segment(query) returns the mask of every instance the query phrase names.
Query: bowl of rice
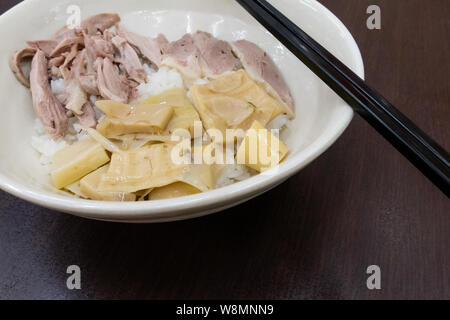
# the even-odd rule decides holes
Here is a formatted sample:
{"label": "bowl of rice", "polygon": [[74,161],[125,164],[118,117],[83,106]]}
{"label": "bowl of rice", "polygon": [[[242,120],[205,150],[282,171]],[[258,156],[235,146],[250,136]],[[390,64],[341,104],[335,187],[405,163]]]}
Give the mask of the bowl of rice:
{"label": "bowl of rice", "polygon": [[[153,192],[156,185],[146,184],[132,190],[134,200],[138,198],[144,201],[120,201],[113,197],[107,201],[85,197],[71,184],[58,187],[52,174],[55,157],[75,144],[92,138],[102,145],[111,161],[110,168],[114,167],[116,145],[108,144],[116,138],[108,136],[106,142],[95,135],[100,129],[87,130],[80,119],[69,109],[64,135],[57,137],[36,114],[30,90],[18,83],[12,72],[3,72],[0,93],[4,100],[0,122],[0,188],[24,200],[55,210],[91,219],[119,222],[143,223],[175,221],[198,217],[224,210],[256,197],[279,185],[297,173],[328,149],[346,129],[353,117],[353,111],[316,76],[233,0],[153,1],[138,0],[126,2],[116,0],[104,1],[70,0],[26,0],[0,17],[0,24],[5,40],[0,53],[6,71],[11,54],[21,48],[30,40],[49,39],[78,14],[83,19],[107,12],[118,14],[123,29],[155,40],[162,33],[169,43],[175,43],[187,35],[193,35],[200,30],[209,36],[231,44],[249,40],[256,44],[276,65],[290,92],[295,117],[282,112],[263,125],[268,130],[278,130],[281,143],[288,151],[278,165],[258,171],[259,167],[236,164],[225,165],[215,177],[213,187],[202,188],[196,179],[179,180],[194,186],[203,192],[180,193],[180,197],[166,198],[162,196],[163,192]],[[315,0],[280,0],[275,3],[277,8],[329,50],[360,76],[364,78],[364,68],[360,52],[351,34],[335,16]],[[201,76],[187,81],[185,69],[174,67],[175,60],[156,66],[142,58],[141,81],[135,83],[127,105],[141,104],[172,90],[185,90],[187,100],[198,112],[203,123],[208,122],[198,105],[202,102],[201,89],[223,83],[222,78]],[[84,101],[92,107],[92,115],[99,124],[108,120],[110,106],[99,101],[99,95],[87,94]],[[67,92],[68,83],[64,73],[60,76],[51,76],[48,83],[52,96],[59,97]],[[232,78],[235,73],[247,78],[247,72],[234,70],[220,76]],[[147,142],[133,141],[141,147]],[[255,85],[256,90],[261,90],[262,85]],[[246,60],[237,54],[236,59]],[[95,169],[105,164],[103,160]]]}

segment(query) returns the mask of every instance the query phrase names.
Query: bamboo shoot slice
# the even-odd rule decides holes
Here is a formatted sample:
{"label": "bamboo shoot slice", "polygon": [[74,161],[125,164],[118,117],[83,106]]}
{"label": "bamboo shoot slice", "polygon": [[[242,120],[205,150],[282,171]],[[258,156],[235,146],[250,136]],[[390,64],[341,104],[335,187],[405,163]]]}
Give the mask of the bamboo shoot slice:
{"label": "bamboo shoot slice", "polygon": [[89,199],[89,197],[82,192],[80,186],[80,181],[78,181],[66,187],[65,188],[65,189],[74,195],[80,198],[87,199]]}
{"label": "bamboo shoot slice", "polygon": [[194,187],[202,192],[206,192],[214,189],[215,185],[215,182],[213,174],[211,165],[201,164],[192,164],[182,175],[179,179],[179,181],[183,182],[190,185]]}
{"label": "bamboo shoot slice", "polygon": [[131,193],[117,192],[107,192],[100,190],[99,186],[102,179],[109,169],[109,165],[107,165],[102,167],[83,178],[80,182],[80,191],[89,198],[93,200],[104,201],[118,201],[122,202],[127,201],[135,201],[137,196]]}
{"label": "bamboo shoot slice", "polygon": [[172,106],[174,110],[174,114],[172,118],[167,127],[165,134],[172,134],[175,130],[180,129],[184,129],[190,131],[191,135],[195,134],[194,133],[194,124],[196,121],[200,121],[199,115],[192,104],[188,98],[185,89],[176,88],[164,92],[158,95],[151,97],[142,103],[161,104],[165,105]]}
{"label": "bamboo shoot slice", "polygon": [[107,116],[101,121],[97,127],[98,131],[107,138],[111,138],[115,136],[136,133],[148,133],[153,134],[163,132],[167,127],[174,114],[174,111],[172,107],[167,105],[142,103],[137,105],[129,105],[109,100],[97,101],[96,104]]}
{"label": "bamboo shoot slice", "polygon": [[52,164],[51,175],[55,188],[60,189],[64,188],[82,178],[110,161],[110,159],[106,151],[99,143],[92,139],[85,139],[74,144],[64,149],[59,151],[54,155]]}
{"label": "bamboo shoot slice", "polygon": [[207,130],[212,129],[219,129],[225,138],[227,129],[241,129],[245,131],[249,129],[254,121],[258,121],[264,126],[280,114],[286,113],[284,106],[253,80],[245,70],[240,70],[235,72],[223,75],[207,84],[201,85],[195,85],[190,89],[194,102],[196,108],[199,113],[204,125]]}
{"label": "bamboo shoot slice", "polygon": [[200,190],[188,184],[181,182],[177,182],[172,184],[159,188],[154,189],[149,196],[149,200],[153,201],[154,200],[158,200],[171,199],[186,196],[197,194],[202,192]]}
{"label": "bamboo shoot slice", "polygon": [[248,131],[246,136],[238,150],[236,157],[238,164],[244,164],[251,168],[261,172],[265,171],[277,165],[285,158],[289,151],[288,147],[259,123],[256,120]]}
{"label": "bamboo shoot slice", "polygon": [[178,164],[172,161],[171,153],[173,146],[168,144],[156,144],[143,147],[135,150],[125,151],[113,154],[108,172],[103,178],[100,184],[100,189],[105,191],[124,192],[132,193],[141,190],[160,187],[179,181],[179,179],[188,168],[186,164]]}

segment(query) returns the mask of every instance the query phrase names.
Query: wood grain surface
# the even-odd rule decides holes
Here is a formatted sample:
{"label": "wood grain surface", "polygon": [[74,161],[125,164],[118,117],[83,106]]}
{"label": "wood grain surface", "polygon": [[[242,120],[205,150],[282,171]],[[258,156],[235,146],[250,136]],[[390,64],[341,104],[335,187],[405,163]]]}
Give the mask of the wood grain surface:
{"label": "wood grain surface", "polygon": [[[450,299],[450,201],[368,125],[357,116],[342,137],[330,150],[300,173],[269,193],[230,210],[204,218],[176,223],[152,225],[123,225],[85,220],[34,206],[0,191],[0,298],[7,299],[319,299]],[[348,26],[360,47],[365,61],[367,81],[448,150],[450,146],[450,92],[449,88],[450,16],[450,0],[320,0]],[[69,291],[66,287],[66,268],[74,263],[82,269],[82,291]],[[373,3],[379,5],[382,13],[382,29],[374,31],[366,29],[366,8]],[[382,273],[382,290],[369,291],[366,286],[368,265],[379,265]],[[19,2],[15,0],[2,0],[0,6],[2,12]]]}

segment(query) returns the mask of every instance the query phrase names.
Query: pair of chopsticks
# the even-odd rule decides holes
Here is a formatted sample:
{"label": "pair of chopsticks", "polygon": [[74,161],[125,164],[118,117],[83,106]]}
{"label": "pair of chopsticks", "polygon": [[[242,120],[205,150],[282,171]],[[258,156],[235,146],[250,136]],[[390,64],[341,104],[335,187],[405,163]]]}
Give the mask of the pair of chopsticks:
{"label": "pair of chopsticks", "polygon": [[235,0],[244,8],[295,55],[358,113],[362,117],[372,126],[440,189],[450,198],[450,171],[449,167],[450,157],[446,151],[417,127],[416,125],[373,89],[366,85],[364,81],[347,67],[333,55],[265,0]]}

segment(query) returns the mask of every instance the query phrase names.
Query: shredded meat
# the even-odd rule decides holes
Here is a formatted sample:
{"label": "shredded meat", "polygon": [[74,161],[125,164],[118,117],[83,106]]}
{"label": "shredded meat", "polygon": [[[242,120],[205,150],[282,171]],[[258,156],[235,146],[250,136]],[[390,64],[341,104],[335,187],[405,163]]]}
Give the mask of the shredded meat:
{"label": "shredded meat", "polygon": [[28,41],[27,43],[31,48],[38,49],[44,52],[47,57],[49,57],[58,44],[58,42],[54,40],[39,40],[37,41]]}
{"label": "shredded meat", "polygon": [[117,32],[119,36],[127,40],[133,47],[137,48],[138,52],[150,62],[159,68],[162,63],[163,53],[169,43],[163,34],[154,39],[147,37],[131,32],[126,29],[121,25],[116,26]]}
{"label": "shredded meat", "polygon": [[101,35],[90,36],[89,34],[84,37],[84,41],[87,52],[88,57],[90,61],[94,61],[98,58],[106,58],[114,59],[114,47],[112,43],[106,39]]}
{"label": "shredded meat", "polygon": [[104,58],[102,63],[98,63],[98,68],[97,72],[98,76],[98,88],[101,94],[104,98],[113,100],[125,103],[127,103],[130,97],[131,89],[124,78],[119,72],[118,68],[112,62],[109,58]]}
{"label": "shredded meat", "polygon": [[84,105],[82,109],[82,114],[80,115],[76,115],[77,118],[82,126],[86,128],[95,128],[97,124],[97,120],[95,112],[92,103],[88,101]]}
{"label": "shredded meat", "polygon": [[146,73],[141,62],[137,53],[127,41],[123,38],[117,36],[112,39],[113,43],[120,52],[120,57],[119,61],[123,66],[130,79],[137,82],[137,83],[141,83],[145,82],[146,77]]}
{"label": "shredded meat", "polygon": [[59,43],[63,41],[68,38],[74,38],[80,35],[80,30],[76,29],[70,29],[66,26],[61,29],[55,34],[53,39]]}
{"label": "shredded meat", "polygon": [[35,55],[37,50],[32,48],[26,48],[16,52],[10,59],[9,64],[11,69],[19,82],[29,89],[30,85],[30,81],[23,71],[21,65],[23,59],[32,57]]}
{"label": "shredded meat", "polygon": [[65,136],[68,126],[68,119],[64,108],[60,101],[55,96],[52,92],[50,87],[47,68],[48,68],[47,60],[43,51],[37,50],[32,62],[30,77],[30,81],[33,104],[36,113],[44,126],[45,130],[56,140]]}
{"label": "shredded meat", "polygon": [[96,74],[89,74],[85,75],[80,75],[79,79],[81,87],[82,87],[84,91],[90,95],[96,96],[100,95],[97,84],[97,78]]}
{"label": "shredded meat", "polygon": [[56,57],[62,54],[71,50],[74,46],[83,45],[84,45],[84,41],[83,37],[74,37],[72,38],[67,38],[59,43],[50,54],[50,57]]}
{"label": "shredded meat", "polygon": [[115,14],[103,13],[105,14],[99,14],[88,18],[81,23],[81,28],[86,34],[91,35],[95,35],[99,33],[103,33],[106,30],[114,26],[120,22],[120,18],[119,15]]}

